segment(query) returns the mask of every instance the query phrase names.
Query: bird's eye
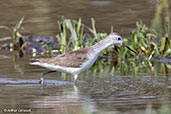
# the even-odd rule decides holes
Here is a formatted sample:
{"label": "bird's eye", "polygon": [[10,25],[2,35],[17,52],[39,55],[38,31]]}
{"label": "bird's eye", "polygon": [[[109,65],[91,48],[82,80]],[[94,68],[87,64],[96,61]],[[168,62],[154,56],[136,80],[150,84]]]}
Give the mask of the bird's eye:
{"label": "bird's eye", "polygon": [[121,37],[118,37],[118,40],[121,40]]}

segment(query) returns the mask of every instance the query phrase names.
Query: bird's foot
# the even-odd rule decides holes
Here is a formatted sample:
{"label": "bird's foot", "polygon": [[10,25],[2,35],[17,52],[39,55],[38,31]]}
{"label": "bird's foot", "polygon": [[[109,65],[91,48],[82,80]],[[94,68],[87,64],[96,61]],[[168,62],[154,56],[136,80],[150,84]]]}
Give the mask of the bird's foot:
{"label": "bird's foot", "polygon": [[39,83],[40,84],[44,85],[42,84],[44,84],[44,79],[45,78],[41,77]]}
{"label": "bird's foot", "polygon": [[74,85],[77,85],[78,84],[77,80],[74,80]]}

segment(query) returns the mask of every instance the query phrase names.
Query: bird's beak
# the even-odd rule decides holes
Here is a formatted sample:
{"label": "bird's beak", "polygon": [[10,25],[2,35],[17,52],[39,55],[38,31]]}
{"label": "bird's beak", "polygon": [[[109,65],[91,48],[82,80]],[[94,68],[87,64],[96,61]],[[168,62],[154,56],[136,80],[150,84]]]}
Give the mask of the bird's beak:
{"label": "bird's beak", "polygon": [[124,42],[123,45],[131,51],[135,53],[136,55],[137,52],[132,49],[125,44]]}

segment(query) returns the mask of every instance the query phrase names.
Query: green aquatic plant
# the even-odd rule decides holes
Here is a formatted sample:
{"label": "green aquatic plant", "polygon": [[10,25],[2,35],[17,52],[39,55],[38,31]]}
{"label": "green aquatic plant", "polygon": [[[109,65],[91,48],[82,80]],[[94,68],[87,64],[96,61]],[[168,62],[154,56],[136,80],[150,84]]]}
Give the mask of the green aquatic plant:
{"label": "green aquatic plant", "polygon": [[[165,57],[169,57],[171,52],[171,40],[167,34],[163,36],[160,38],[157,37],[159,36],[144,24],[143,24],[141,20],[140,22],[135,23],[137,24],[137,29],[132,31],[132,38],[130,42],[126,39],[125,41],[126,45],[127,45],[133,49],[136,50],[138,56],[135,57],[138,59],[142,57],[146,60],[151,60],[152,57],[156,57],[160,56]],[[123,49],[123,46],[119,51],[119,55],[121,59],[129,58],[135,54],[133,53],[132,53],[127,49]]]}
{"label": "green aquatic plant", "polygon": [[[152,58],[157,57],[161,58],[162,57],[167,58],[171,58],[171,33],[170,35],[171,28],[169,16],[169,1],[167,0],[162,0],[156,4],[156,10],[154,18],[152,22],[152,27],[148,27],[141,21],[136,22],[137,28],[138,29],[134,30],[131,32],[132,36],[131,41],[128,41],[128,39],[125,40],[126,45],[137,51],[136,56],[137,59],[139,59],[143,58],[143,60],[148,60],[149,62]],[[122,60],[128,58],[135,55],[132,53],[127,49],[123,49],[123,46],[119,51],[119,60]]]}
{"label": "green aquatic plant", "polygon": [[11,33],[12,31],[12,36],[8,37],[1,38],[0,41],[12,40],[12,44],[14,44],[12,46],[13,50],[21,50],[19,49],[24,48],[22,47],[24,42],[23,41],[22,36],[19,32],[19,31],[21,28],[22,24],[24,20],[24,17],[22,17],[19,22],[18,25],[17,23],[13,29],[9,28],[11,27],[4,26],[0,26],[0,29],[5,29],[9,31]]}
{"label": "green aquatic plant", "polygon": [[83,48],[83,44],[82,46],[85,36],[86,36],[83,31],[84,31],[84,26],[81,21],[81,19],[80,17],[78,21],[74,21],[70,19],[66,19],[63,17],[62,16],[62,20],[58,22],[60,33],[57,34],[57,37],[59,41],[60,45],[60,49],[61,53],[64,53],[71,50],[75,50],[81,47]]}
{"label": "green aquatic plant", "polygon": [[19,33],[19,31],[21,27],[24,20],[24,17],[22,17],[19,22],[18,25],[17,23],[13,30],[12,36],[13,50],[20,50],[20,49],[22,46],[22,44],[20,44],[24,42],[21,42],[21,41],[21,37],[17,37],[20,36]]}
{"label": "green aquatic plant", "polygon": [[[65,19],[63,16],[62,19],[59,21],[58,22],[60,32],[58,33],[56,37],[57,37],[60,45],[60,52],[63,53],[73,50],[76,50],[80,48],[88,47],[94,44],[95,44],[96,41],[98,41],[107,36],[107,33],[98,33],[96,32],[95,21],[92,17],[91,20],[92,24],[92,28],[87,26],[84,24],[82,22],[81,18],[78,19],[78,21],[69,19]],[[91,35],[85,32],[84,30],[85,28],[88,29],[91,34]],[[89,37],[90,35],[91,37],[91,38]]]}
{"label": "green aquatic plant", "polygon": [[52,51],[46,43],[45,47],[47,51],[48,55],[48,57],[51,57],[51,54],[53,56],[54,55]]}

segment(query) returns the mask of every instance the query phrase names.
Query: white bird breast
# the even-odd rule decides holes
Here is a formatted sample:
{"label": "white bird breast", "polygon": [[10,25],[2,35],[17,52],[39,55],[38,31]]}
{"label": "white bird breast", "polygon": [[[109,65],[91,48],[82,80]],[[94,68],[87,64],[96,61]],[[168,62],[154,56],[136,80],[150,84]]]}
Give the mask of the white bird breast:
{"label": "white bird breast", "polygon": [[83,72],[90,68],[94,63],[99,55],[100,53],[100,52],[96,54],[94,53],[89,53],[87,57],[87,60],[80,66],[81,68],[81,72]]}
{"label": "white bird breast", "polygon": [[32,65],[36,65],[47,68],[48,69],[54,71],[65,72],[70,74],[75,75],[80,73],[81,68],[76,68],[68,67],[64,67],[51,64],[45,63],[35,62],[33,63],[29,63]]}

